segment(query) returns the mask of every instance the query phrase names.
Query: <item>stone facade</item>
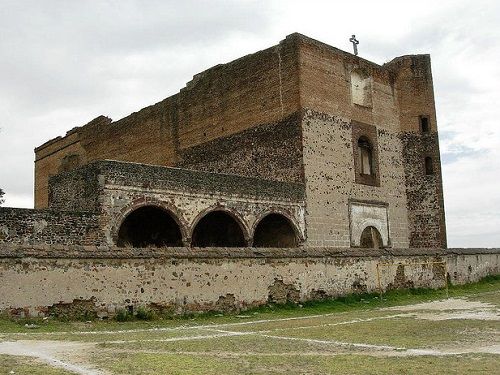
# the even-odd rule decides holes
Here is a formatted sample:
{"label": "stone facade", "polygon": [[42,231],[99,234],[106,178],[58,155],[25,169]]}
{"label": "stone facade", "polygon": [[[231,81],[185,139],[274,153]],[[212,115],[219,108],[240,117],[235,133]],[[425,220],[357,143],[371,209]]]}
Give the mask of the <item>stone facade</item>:
{"label": "stone facade", "polygon": [[405,287],[444,287],[447,273],[452,282],[458,284],[476,281],[485,276],[499,273],[500,249],[450,249],[446,252],[439,249],[418,250],[414,249],[368,250],[322,248],[300,249],[246,249],[223,248],[196,250],[185,248],[155,249],[134,249],[68,246],[60,249],[46,246],[31,247],[0,243],[0,277],[3,285],[0,289],[0,310],[14,316],[43,316],[51,314],[69,314],[74,310],[103,317],[111,316],[120,308],[136,309],[140,306],[172,314],[212,310],[234,311],[269,303],[298,302],[353,293],[370,292]]}
{"label": "stone facade", "polygon": [[103,115],[35,149],[35,210],[0,208],[0,310],[14,316],[37,316],[88,312],[104,317],[121,308],[135,309],[140,306],[172,313],[211,310],[238,310],[267,303],[297,302],[352,293],[381,291],[395,288],[444,286],[448,277],[454,283],[470,282],[499,272],[500,249],[447,249],[439,147],[429,55],[403,56],[381,66],[299,34],[292,34],[275,46],[195,75],[179,93],[115,122]]}
{"label": "stone facade", "polygon": [[62,173],[50,179],[49,189],[50,209],[20,209],[0,208],[0,243],[105,245],[112,246],[120,242],[120,230],[127,218],[141,208],[153,209],[157,212],[164,212],[173,219],[180,232],[179,245],[190,246],[196,226],[207,214],[218,212],[223,213],[240,227],[243,241],[239,246],[252,246],[255,233],[263,219],[271,215],[281,215],[292,231],[293,242],[297,245],[304,243],[306,235],[305,230],[304,185],[300,183],[273,181],[241,176],[113,161],[97,161],[69,172]]}
{"label": "stone facade", "polygon": [[43,209],[39,209],[0,208],[0,243],[29,244],[66,245],[100,245],[106,243],[105,238],[100,228],[99,219],[99,215],[88,212],[73,212]]}
{"label": "stone facade", "polygon": [[[351,215],[351,201],[366,205],[365,213],[374,205],[386,207],[386,220],[372,218],[371,229],[386,228],[387,233],[381,234],[384,247],[446,247],[446,236],[439,149],[429,55],[403,56],[381,66],[299,34],[292,34],[275,46],[226,64],[218,65],[194,76],[179,93],[116,122],[102,115],[84,126],[72,129],[65,136],[54,139],[36,149],[35,176],[35,206],[67,210],[109,206],[110,200],[98,185],[82,187],[87,177],[80,172],[81,179],[58,185],[59,175],[98,160],[108,159],[256,178],[260,180],[302,183],[305,191],[301,205],[304,210],[302,233],[305,247],[326,246],[331,247],[360,246],[360,238],[354,238],[352,228],[359,228],[368,218]],[[174,203],[164,187],[162,193],[154,192],[155,176],[126,174],[128,190],[135,187],[134,199],[153,199]],[[225,205],[227,195],[239,196],[243,185],[229,184],[223,195],[209,203]],[[104,210],[101,225],[113,226],[109,211]],[[226,183],[218,179],[206,194],[219,193],[217,183]],[[67,197],[72,190],[77,198]],[[191,187],[184,186],[187,195]],[[252,199],[260,196],[256,191]]]}

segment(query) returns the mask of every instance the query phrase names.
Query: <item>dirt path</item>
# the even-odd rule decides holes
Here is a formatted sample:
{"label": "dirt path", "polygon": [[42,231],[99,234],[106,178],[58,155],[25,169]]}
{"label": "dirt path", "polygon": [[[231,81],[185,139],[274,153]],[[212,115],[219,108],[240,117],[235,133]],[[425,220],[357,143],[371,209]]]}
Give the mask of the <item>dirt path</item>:
{"label": "dirt path", "polygon": [[0,342],[0,354],[19,356],[25,356],[34,357],[52,366],[56,367],[79,374],[86,375],[104,375],[104,372],[93,368],[86,364],[81,364],[85,356],[84,354],[96,348],[94,343],[86,343],[63,341],[49,341],[27,340]]}

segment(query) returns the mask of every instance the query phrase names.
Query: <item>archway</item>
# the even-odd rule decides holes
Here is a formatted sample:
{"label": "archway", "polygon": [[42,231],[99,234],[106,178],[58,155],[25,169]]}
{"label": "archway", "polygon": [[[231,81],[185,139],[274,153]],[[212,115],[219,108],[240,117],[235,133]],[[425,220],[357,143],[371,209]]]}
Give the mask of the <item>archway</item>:
{"label": "archway", "polygon": [[117,246],[122,247],[161,247],[182,246],[182,236],[179,226],[173,216],[166,210],[156,206],[143,206],[131,212],[123,221],[118,232]]}
{"label": "archway", "polygon": [[297,247],[299,242],[293,225],[288,218],[281,214],[273,213],[266,216],[259,222],[254,231],[253,246],[256,247],[285,247],[283,248]]}
{"label": "archway", "polygon": [[235,218],[225,211],[212,211],[201,218],[193,229],[192,240],[192,247],[242,247],[246,246],[245,236],[241,226]]}
{"label": "archway", "polygon": [[360,247],[365,248],[371,248],[378,249],[383,247],[383,242],[381,236],[379,232],[376,228],[372,226],[367,226],[363,231],[361,235],[360,243]]}

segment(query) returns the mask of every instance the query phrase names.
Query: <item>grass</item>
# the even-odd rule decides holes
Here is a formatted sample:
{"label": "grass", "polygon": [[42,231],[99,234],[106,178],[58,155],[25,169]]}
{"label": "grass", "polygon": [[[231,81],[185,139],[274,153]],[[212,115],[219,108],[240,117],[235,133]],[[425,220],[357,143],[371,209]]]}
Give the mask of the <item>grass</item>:
{"label": "grass", "polygon": [[[499,355],[483,353],[478,349],[500,343],[498,320],[482,320],[470,318],[464,319],[431,320],[417,319],[420,314],[443,314],[438,311],[415,311],[384,308],[438,300],[447,297],[444,290],[413,289],[388,292],[381,297],[375,294],[354,295],[323,301],[305,303],[301,305],[265,306],[245,312],[244,317],[236,315],[204,314],[196,316],[157,318],[145,310],[133,318],[125,313],[124,321],[61,322],[53,319],[38,322],[41,326],[37,329],[26,329],[23,323],[0,318],[0,340],[60,340],[73,341],[73,347],[64,359],[70,364],[73,357],[91,367],[102,369],[112,374],[284,374],[430,374],[495,373],[498,369]],[[491,277],[477,283],[461,286],[449,286],[449,296],[491,304],[500,309],[500,277]],[[0,374],[13,370],[17,374],[66,374],[67,372],[42,365],[27,357],[0,356]],[[385,345],[414,349],[425,348],[442,351],[432,355],[410,355],[402,351],[334,344],[333,342]],[[478,353],[443,355],[457,351]],[[214,337],[228,332],[234,336]],[[59,342],[57,348],[65,346]],[[154,328],[163,329],[142,331]],[[83,345],[85,341],[93,343]]]}
{"label": "grass", "polygon": [[49,366],[29,357],[20,356],[0,355],[0,375],[14,374],[19,375],[64,375],[75,374],[71,372]]}
{"label": "grass", "polygon": [[387,345],[406,348],[429,348],[452,347],[457,341],[461,344],[481,344],[485,345],[499,343],[498,331],[499,325],[498,321],[465,320],[423,321],[411,318],[395,318],[388,320],[377,320],[347,325],[342,325],[331,327],[322,327],[299,330],[284,330],[273,334],[281,336],[316,339],[321,340],[331,340],[379,345]]}
{"label": "grass", "polygon": [[254,355],[238,357],[224,356],[197,356],[177,354],[153,354],[140,353],[132,355],[124,354],[115,357],[101,357],[103,367],[115,374],[182,374],[186,375],[199,374],[290,374],[347,374],[351,375],[360,374],[424,374],[431,375],[472,373],[477,374],[493,374],[498,368],[498,357],[493,355],[467,355],[456,357],[404,357],[382,358],[361,355],[309,356],[294,355],[290,356],[264,356]]}

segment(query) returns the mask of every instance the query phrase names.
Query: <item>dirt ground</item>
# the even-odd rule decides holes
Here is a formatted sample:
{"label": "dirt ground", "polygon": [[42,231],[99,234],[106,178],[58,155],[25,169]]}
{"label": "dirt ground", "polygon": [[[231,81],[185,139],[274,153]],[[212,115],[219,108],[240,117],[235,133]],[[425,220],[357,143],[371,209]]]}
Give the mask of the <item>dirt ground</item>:
{"label": "dirt ground", "polygon": [[381,308],[365,308],[317,313],[298,308],[283,314],[265,315],[265,320],[257,313],[223,318],[210,321],[187,320],[181,324],[155,323],[137,328],[123,328],[117,323],[110,323],[109,329],[90,329],[44,332],[33,330],[0,333],[0,374],[34,373],[28,369],[45,364],[45,374],[173,374],[222,373],[226,374],[257,373],[322,374],[335,373],[358,374],[371,373],[403,374],[412,373],[495,373],[500,363],[500,283],[487,290],[453,298]]}

